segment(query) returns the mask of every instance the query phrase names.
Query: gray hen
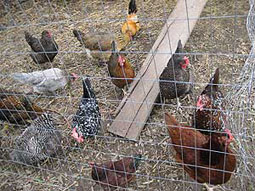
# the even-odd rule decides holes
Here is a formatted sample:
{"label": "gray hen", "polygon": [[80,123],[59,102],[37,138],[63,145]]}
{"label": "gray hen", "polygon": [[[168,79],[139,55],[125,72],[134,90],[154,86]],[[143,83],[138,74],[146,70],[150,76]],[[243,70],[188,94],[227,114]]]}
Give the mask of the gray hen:
{"label": "gray hen", "polygon": [[30,126],[26,128],[24,132],[15,140],[15,146],[14,150],[10,154],[11,159],[14,161],[30,165],[35,164],[46,159],[57,155],[62,153],[61,141],[62,137],[59,131],[55,129],[52,116],[48,113],[44,113],[38,118],[34,120]]}
{"label": "gray hen", "polygon": [[55,94],[56,90],[64,88],[67,84],[70,84],[75,81],[79,77],[74,73],[69,74],[64,70],[62,70],[58,68],[53,68],[41,71],[36,71],[29,73],[14,73],[10,76],[15,80],[18,81],[23,84],[27,84],[32,86],[34,92],[40,93],[43,94]]}

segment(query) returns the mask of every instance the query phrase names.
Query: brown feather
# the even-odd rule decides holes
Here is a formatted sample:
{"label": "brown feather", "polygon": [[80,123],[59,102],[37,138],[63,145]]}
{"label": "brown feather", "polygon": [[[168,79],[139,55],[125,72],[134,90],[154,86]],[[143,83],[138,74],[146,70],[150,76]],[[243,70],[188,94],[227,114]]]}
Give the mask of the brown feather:
{"label": "brown feather", "polygon": [[128,15],[127,20],[123,25],[121,30],[122,32],[122,34],[127,34],[131,37],[136,35],[136,34],[140,29],[140,24],[137,20],[137,15],[135,13],[131,13],[133,14]]}
{"label": "brown feather", "polygon": [[3,120],[12,123],[19,124],[23,124],[28,120],[35,119],[35,118],[43,113],[43,109],[42,109],[31,101],[27,96],[19,93],[13,92],[8,91],[1,88],[0,89],[0,120]]}
{"label": "brown feather", "polygon": [[98,185],[99,183],[103,189],[109,191],[117,189],[117,187],[122,187],[131,182],[135,177],[136,176],[132,173],[135,173],[136,169],[136,159],[132,157],[126,157],[122,159],[117,161],[109,161],[105,163],[101,164],[93,164],[92,171],[92,179],[96,181],[97,181]]}
{"label": "brown feather", "polygon": [[[166,123],[168,127],[168,131],[172,141],[173,146],[176,152],[176,161],[183,164],[184,170],[194,179],[200,183],[208,183],[216,185],[226,183],[231,177],[232,173],[236,167],[236,159],[233,152],[229,147],[229,145],[226,145],[225,135],[217,133],[213,133],[211,136],[203,134],[196,130],[190,127],[182,127],[175,118],[167,113],[165,113],[165,117]],[[211,164],[208,163],[211,162]]]}

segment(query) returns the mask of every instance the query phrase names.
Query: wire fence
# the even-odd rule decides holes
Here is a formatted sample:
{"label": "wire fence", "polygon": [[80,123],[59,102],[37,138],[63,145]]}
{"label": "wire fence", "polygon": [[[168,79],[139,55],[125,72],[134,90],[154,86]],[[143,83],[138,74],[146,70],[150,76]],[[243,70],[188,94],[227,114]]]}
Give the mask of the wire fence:
{"label": "wire fence", "polygon": [[[15,1],[3,0],[0,4],[0,76],[1,80],[0,91],[0,118],[1,122],[0,145],[0,190],[147,190],[201,190],[205,187],[216,185],[215,190],[253,190],[255,183],[254,170],[254,86],[254,1],[236,1],[208,0],[199,18],[189,17],[189,0],[183,0],[185,6],[182,19],[178,22],[187,24],[190,35],[184,46],[177,51],[171,47],[173,36],[167,38],[170,49],[155,51],[151,49],[166,22],[176,21],[176,18],[168,18],[179,2],[175,0],[161,0],[156,2],[152,0],[136,1],[137,11],[133,11],[131,22],[140,28],[135,35],[129,33],[125,36],[123,27],[127,21],[129,1],[103,0],[86,1],[82,0],[19,0]],[[156,101],[145,101],[146,112],[153,103],[153,108],[147,121],[134,121],[135,126],[144,126],[137,140],[132,140],[111,134],[108,130],[116,119],[116,111],[123,98],[131,95],[132,84],[138,83],[142,79],[139,97],[147,92],[148,84],[160,80],[160,92]],[[146,78],[142,72],[146,66],[146,55],[152,55],[152,65],[157,70],[157,55],[169,55],[173,56],[162,75],[156,70],[156,77]],[[218,92],[207,97],[211,101],[208,107],[200,95],[210,81],[215,72],[219,67],[219,81],[218,88],[224,97]],[[129,124],[136,106],[144,103],[128,99],[132,104],[132,108],[120,122]],[[53,44],[48,48],[44,41],[37,41],[34,37],[40,39],[43,31]],[[187,91],[185,96],[179,96],[177,91],[183,87]],[[192,32],[189,23],[194,20],[198,20]],[[117,67],[121,68],[117,71],[124,76],[119,76],[114,73]],[[211,85],[206,91],[214,91],[215,86]],[[172,94],[180,98],[166,99]],[[193,128],[202,123],[201,129],[197,130]],[[178,122],[164,113],[172,114]],[[93,41],[96,48],[88,46]],[[188,78],[186,73],[181,71],[189,71]],[[112,41],[116,42],[114,49]]]}

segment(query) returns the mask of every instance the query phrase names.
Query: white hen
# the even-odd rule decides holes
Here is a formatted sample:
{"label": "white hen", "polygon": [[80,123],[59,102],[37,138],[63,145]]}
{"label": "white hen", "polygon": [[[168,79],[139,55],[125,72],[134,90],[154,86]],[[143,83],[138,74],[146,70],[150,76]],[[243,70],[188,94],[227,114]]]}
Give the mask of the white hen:
{"label": "white hen", "polygon": [[11,76],[13,79],[23,84],[27,84],[31,86],[32,86],[34,92],[40,93],[43,94],[54,94],[56,90],[60,89],[64,87],[70,82],[71,82],[75,81],[78,77],[77,75],[73,73],[69,74],[65,71],[58,68],[53,68],[42,71],[36,71],[29,73],[13,73]]}

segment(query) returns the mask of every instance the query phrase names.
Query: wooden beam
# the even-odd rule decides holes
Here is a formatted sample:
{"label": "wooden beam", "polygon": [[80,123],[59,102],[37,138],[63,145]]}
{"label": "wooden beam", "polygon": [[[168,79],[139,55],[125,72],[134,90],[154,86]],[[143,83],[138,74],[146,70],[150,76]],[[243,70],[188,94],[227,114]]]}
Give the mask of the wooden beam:
{"label": "wooden beam", "polygon": [[159,87],[158,78],[172,56],[171,52],[175,51],[179,40],[181,40],[183,45],[186,43],[207,1],[208,0],[179,0],[175,8],[169,17],[160,34],[149,53],[139,73],[129,89],[129,97],[124,97],[117,110],[116,117],[112,124],[109,128],[108,131],[119,136],[128,138],[134,140],[138,139],[139,135],[147,120],[150,114],[159,91]]}

